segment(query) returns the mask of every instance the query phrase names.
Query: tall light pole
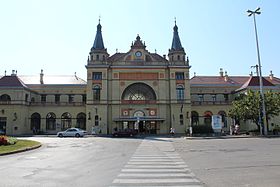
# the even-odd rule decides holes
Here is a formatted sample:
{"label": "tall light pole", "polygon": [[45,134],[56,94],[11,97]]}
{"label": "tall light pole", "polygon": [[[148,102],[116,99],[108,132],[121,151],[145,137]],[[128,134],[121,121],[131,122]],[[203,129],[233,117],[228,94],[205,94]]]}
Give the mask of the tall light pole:
{"label": "tall light pole", "polygon": [[[258,15],[261,14],[259,6],[257,9],[253,11],[249,10],[247,12],[249,17],[253,15],[254,23],[255,36],[256,40],[257,52],[258,62],[259,70],[259,74],[260,92],[261,101],[262,106],[260,108],[263,118],[260,119],[260,129],[262,129],[261,125],[263,124],[264,131],[264,135],[267,135],[267,125],[266,114],[265,105],[263,89],[262,73],[261,68],[261,64],[259,48],[258,37],[256,23],[255,15],[258,14]],[[260,130],[261,134],[262,136],[262,130]]]}

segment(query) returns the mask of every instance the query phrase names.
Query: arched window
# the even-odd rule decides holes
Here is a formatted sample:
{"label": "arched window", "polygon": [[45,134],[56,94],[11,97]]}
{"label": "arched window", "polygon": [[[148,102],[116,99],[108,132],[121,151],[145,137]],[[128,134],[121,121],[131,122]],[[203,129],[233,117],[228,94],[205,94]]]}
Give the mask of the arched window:
{"label": "arched window", "polygon": [[176,89],[177,96],[177,100],[180,101],[184,100],[184,87],[182,85],[178,85]]}
{"label": "arched window", "polygon": [[180,125],[183,125],[184,124],[183,115],[184,114],[181,114],[179,115]]}
{"label": "arched window", "polygon": [[227,117],[226,119],[227,116],[225,111],[219,111],[218,114],[222,116],[222,121],[224,125],[224,127],[227,127]]}
{"label": "arched window", "polygon": [[72,117],[70,113],[66,112],[67,113],[63,113],[61,117],[61,126],[62,130],[64,130],[68,128],[71,128],[71,119]]}
{"label": "arched window", "polygon": [[85,131],[86,127],[86,114],[84,113],[79,113],[77,116],[76,127],[79,128],[84,129]]}
{"label": "arched window", "polygon": [[33,113],[31,116],[31,120],[30,129],[33,130],[34,133],[38,132],[40,130],[41,118],[40,114],[38,113]]}
{"label": "arched window", "polygon": [[180,55],[178,55],[177,58],[178,61],[180,61]]}
{"label": "arched window", "polygon": [[199,123],[199,116],[198,112],[194,111],[192,111],[191,114],[191,119],[192,125],[198,125]]}
{"label": "arched window", "polygon": [[11,101],[11,97],[9,95],[5,94],[4,94],[0,96],[0,101],[3,102],[10,102]]}
{"label": "arched window", "polygon": [[56,130],[56,115],[53,113],[51,112],[47,114],[46,117],[46,130]]}
{"label": "arched window", "polygon": [[146,84],[142,83],[136,83],[132,84],[125,89],[122,95],[122,100],[134,100],[132,101],[138,100],[151,101],[155,101],[156,99],[156,95],[154,91],[151,87]]}
{"label": "arched window", "polygon": [[97,115],[95,115],[95,126],[98,126],[99,124],[99,116]]}
{"label": "arched window", "polygon": [[212,115],[214,114],[210,111],[206,111],[204,114],[204,121],[205,125],[211,125],[212,119]]}
{"label": "arched window", "polygon": [[100,101],[100,95],[101,89],[99,85],[95,85],[93,88],[93,100],[96,101]]}

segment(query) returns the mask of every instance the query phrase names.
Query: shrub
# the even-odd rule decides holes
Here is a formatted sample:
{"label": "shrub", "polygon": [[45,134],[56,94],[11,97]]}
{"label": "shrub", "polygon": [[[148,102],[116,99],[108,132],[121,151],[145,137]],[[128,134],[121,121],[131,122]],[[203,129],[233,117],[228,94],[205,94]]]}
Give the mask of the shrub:
{"label": "shrub", "polygon": [[4,136],[0,136],[0,145],[14,145],[17,141],[17,139],[12,137]]}
{"label": "shrub", "polygon": [[208,125],[194,125],[196,126],[192,126],[193,134],[206,134],[213,133],[213,131],[212,126]]}

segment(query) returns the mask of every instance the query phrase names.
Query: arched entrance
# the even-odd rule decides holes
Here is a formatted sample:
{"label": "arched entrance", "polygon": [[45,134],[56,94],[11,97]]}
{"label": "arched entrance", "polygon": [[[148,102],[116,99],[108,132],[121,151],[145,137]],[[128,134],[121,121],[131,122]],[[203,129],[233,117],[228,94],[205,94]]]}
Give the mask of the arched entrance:
{"label": "arched entrance", "polygon": [[77,116],[76,127],[79,128],[84,129],[85,131],[86,127],[86,114],[84,113],[79,113]]}
{"label": "arched entrance", "polygon": [[52,112],[51,112],[47,114],[46,117],[46,128],[47,132],[49,130],[56,130],[56,115]]}
{"label": "arched entrance", "polygon": [[138,125],[139,134],[140,133],[145,133],[146,131],[145,121],[139,119],[142,118],[146,115],[145,114],[143,111],[139,110],[135,112],[133,116],[137,118],[137,121],[135,127],[136,125],[136,130]]}
{"label": "arched entrance", "polygon": [[36,132],[40,131],[41,127],[41,117],[39,113],[33,113],[31,116],[31,121],[30,128],[33,132],[34,133],[38,133]]}

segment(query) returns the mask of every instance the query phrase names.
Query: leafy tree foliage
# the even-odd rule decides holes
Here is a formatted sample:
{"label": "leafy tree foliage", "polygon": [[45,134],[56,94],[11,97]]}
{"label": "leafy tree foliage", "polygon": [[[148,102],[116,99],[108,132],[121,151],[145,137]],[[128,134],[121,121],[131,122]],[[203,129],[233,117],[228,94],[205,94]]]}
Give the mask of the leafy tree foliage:
{"label": "leafy tree foliage", "polygon": [[[251,90],[248,90],[246,94],[244,93],[239,95],[233,103],[233,107],[231,108],[229,112],[229,116],[239,121],[240,120],[252,120],[258,127],[259,129],[259,120],[261,101],[260,96],[260,92],[255,92]],[[271,91],[267,91],[264,96],[266,113],[267,120],[269,120],[271,117],[278,116],[280,112],[280,94]]]}

